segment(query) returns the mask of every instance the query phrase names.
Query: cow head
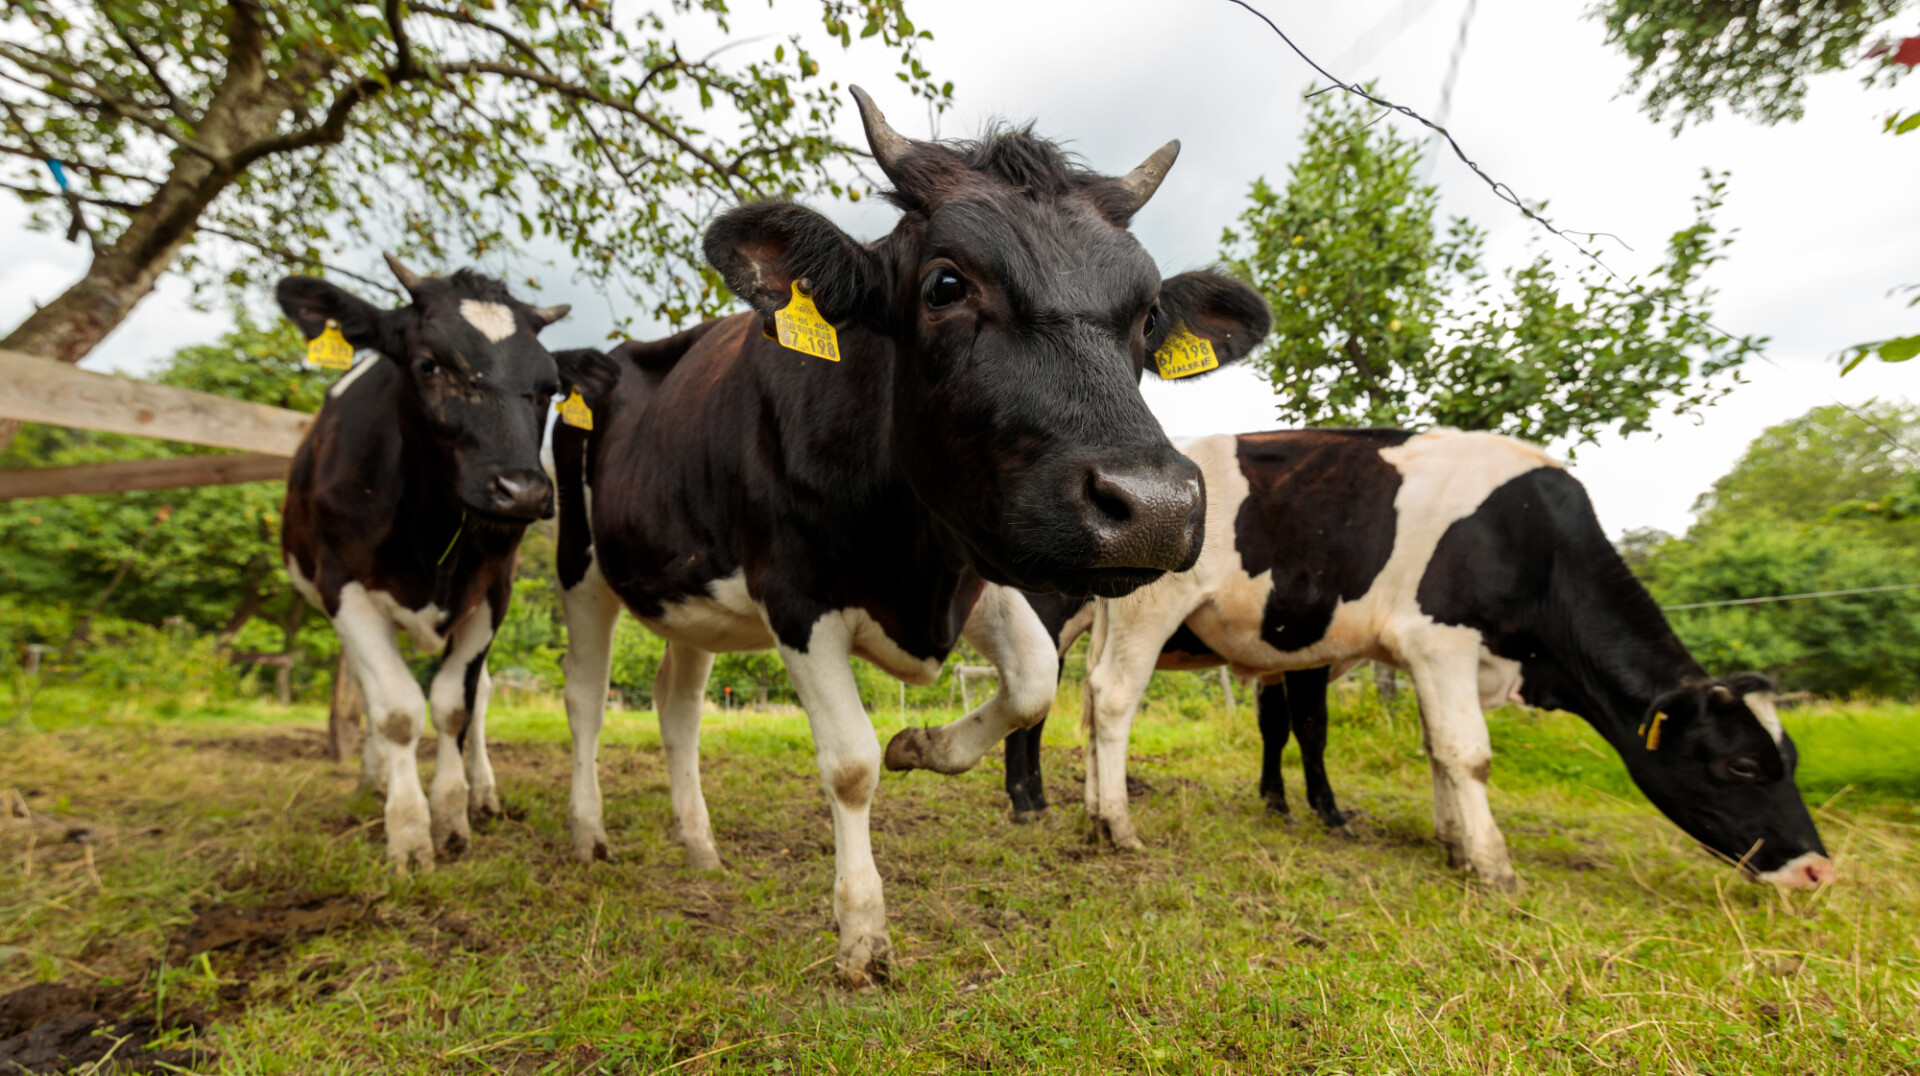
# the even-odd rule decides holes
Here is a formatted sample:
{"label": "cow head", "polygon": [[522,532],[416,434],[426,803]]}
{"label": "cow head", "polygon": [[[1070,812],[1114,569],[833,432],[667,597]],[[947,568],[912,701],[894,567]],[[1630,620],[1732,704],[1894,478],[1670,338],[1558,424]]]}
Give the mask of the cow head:
{"label": "cow head", "polygon": [[556,392],[578,380],[596,384],[613,377],[613,367],[568,354],[562,363],[537,340],[537,332],[568,313],[566,305],[538,309],[514,299],[501,282],[466,269],[445,277],[420,277],[389,254],[386,260],[413,300],[409,305],[385,311],[319,278],[296,276],[283,279],[275,290],[280,307],[310,341],[334,326],[354,348],[374,351],[401,369],[401,415],[447,463],[452,494],[471,517],[515,526],[552,515],[553,488],[540,465],[539,453],[550,404]]}
{"label": "cow head", "polygon": [[1031,130],[1002,130],[971,143],[912,142],[893,131],[867,95],[855,88],[869,143],[903,215],[888,237],[863,246],[815,211],[783,202],[742,206],[718,218],[705,237],[705,252],[732,290],[768,319],[789,303],[798,282],[828,321],[890,340],[892,455],[924,507],[959,538],[975,568],[989,580],[1028,589],[1115,596],[1195,562],[1202,545],[1205,491],[1198,467],[1175,450],[1143,402],[1138,381],[1157,349],[1178,332],[1207,339],[1221,365],[1243,358],[1266,334],[1272,318],[1257,293],[1237,280],[1205,271],[1166,279],[1127,228],[1171,166],[1179,144],[1171,143],[1123,178],[1088,172]]}
{"label": "cow head", "polygon": [[1688,684],[1658,697],[1645,716],[1637,742],[1622,751],[1632,777],[1649,799],[1688,834],[1738,865],[1750,877],[1790,887],[1812,888],[1832,879],[1835,873],[1793,778],[1798,754],[1775,714],[1772,683],[1758,674],[1745,673],[1718,680]]}

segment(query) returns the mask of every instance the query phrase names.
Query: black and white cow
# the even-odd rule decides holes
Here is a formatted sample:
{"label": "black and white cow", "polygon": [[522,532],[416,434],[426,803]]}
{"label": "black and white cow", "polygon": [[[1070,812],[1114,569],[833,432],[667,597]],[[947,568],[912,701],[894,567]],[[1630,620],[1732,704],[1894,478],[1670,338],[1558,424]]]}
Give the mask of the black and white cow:
{"label": "black and white cow", "polygon": [[[561,484],[559,567],[569,628],[566,695],[575,748],[570,830],[580,858],[608,854],[595,764],[613,628],[622,604],[668,642],[655,691],[679,838],[696,868],[719,864],[699,783],[698,730],[702,694],[716,651],[778,650],[810,720],[834,827],[839,974],[854,986],[873,981],[890,947],[881,886],[869,845],[869,808],[883,758],[847,660],[857,654],[909,683],[930,683],[962,634],[1002,668],[1001,690],[974,713],[934,735],[908,729],[887,746],[888,765],[964,771],[1010,730],[1037,721],[1050,705],[1058,666],[1037,619],[1011,586],[1116,596],[1193,562],[1201,547],[1205,497],[1198,469],[1171,446],[1143,402],[1137,383],[1144,364],[1177,331],[1207,339],[1222,364],[1241,358],[1266,334],[1271,318],[1256,292],[1220,274],[1188,273],[1165,281],[1126,227],[1173,162],[1174,144],[1119,180],[1085,170],[1027,130],[998,131],[975,143],[912,142],[894,132],[864,93],[855,90],[870,144],[903,214],[890,235],[862,245],[817,213],[793,204],[747,205],[720,216],[704,239],[708,259],[753,310],[658,342],[621,345],[612,356],[627,372],[612,395],[595,400],[592,433],[560,429],[555,449]],[[836,330],[839,362],[804,355],[768,339],[765,323],[804,295]]]}
{"label": "black and white cow", "polygon": [[[1681,828],[1755,877],[1787,886],[1813,887],[1833,878],[1833,869],[1792,777],[1798,755],[1775,714],[1770,683],[1753,673],[1714,680],[1699,667],[1606,539],[1580,484],[1540,450],[1505,437],[1447,431],[1322,430],[1211,437],[1182,446],[1208,477],[1210,539],[1195,566],[1121,598],[1095,603],[1087,687],[1089,815],[1123,848],[1140,845],[1127,809],[1124,768],[1127,735],[1142,691],[1155,668],[1226,663],[1243,676],[1285,673],[1311,756],[1323,749],[1326,669],[1374,658],[1410,671],[1418,694],[1434,785],[1436,829],[1454,861],[1498,885],[1515,878],[1485,794],[1492,754],[1481,708],[1512,700],[1579,713],[1612,744],[1647,797]],[[1026,743],[1009,746],[1009,789],[1038,787],[1038,751]],[[1321,768],[1308,800],[1329,824],[1343,823]],[[1262,728],[1282,714],[1267,704],[1263,691]]]}
{"label": "black and white cow", "polygon": [[[331,620],[367,703],[363,783],[386,792],[385,825],[389,859],[403,874],[413,862],[430,869],[436,850],[455,853],[470,840],[469,815],[497,814],[500,806],[483,736],[489,690],[485,656],[511,599],[514,559],[527,524],[552,514],[553,490],[538,457],[553,395],[573,383],[603,394],[617,373],[593,352],[548,353],[535,334],[567,313],[568,307],[533,308],[513,298],[500,282],[465,269],[445,278],[421,278],[389,255],[389,264],[413,300],[408,306],[384,311],[316,277],[287,277],[277,287],[278,304],[309,340],[336,330],[356,349],[375,352],[335,382],[291,464],[283,515],[283,551],[294,588]],[[419,646],[445,650],[430,691],[439,752],[431,797],[422,792],[415,755],[429,703],[399,650],[396,629],[405,629]]]}

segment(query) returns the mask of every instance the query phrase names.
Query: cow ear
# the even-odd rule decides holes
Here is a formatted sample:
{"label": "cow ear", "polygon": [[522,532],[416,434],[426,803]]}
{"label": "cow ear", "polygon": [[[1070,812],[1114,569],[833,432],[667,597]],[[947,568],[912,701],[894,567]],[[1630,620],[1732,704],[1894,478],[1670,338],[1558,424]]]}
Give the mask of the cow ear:
{"label": "cow ear", "polygon": [[600,400],[612,391],[619,378],[619,367],[605,354],[594,348],[579,348],[553,352],[561,381],[563,394],[578,390],[583,398],[590,403]]}
{"label": "cow ear", "polygon": [[349,344],[355,347],[379,350],[382,336],[379,309],[325,280],[307,276],[290,276],[281,280],[276,288],[276,298],[285,315],[298,326],[306,339],[311,340],[325,332],[328,322],[336,323]]}
{"label": "cow ear", "polygon": [[1253,287],[1217,271],[1192,271],[1162,282],[1156,331],[1148,341],[1149,354],[1158,351],[1176,332],[1185,331],[1210,342],[1216,360],[1222,366],[1244,359],[1271,332],[1272,316],[1266,302]]}
{"label": "cow ear", "polygon": [[794,282],[803,281],[820,313],[830,322],[841,323],[854,320],[877,326],[885,316],[883,277],[874,255],[818,212],[790,203],[760,203],[735,208],[716,219],[704,236],[704,253],[731,291],[767,318],[791,302]]}

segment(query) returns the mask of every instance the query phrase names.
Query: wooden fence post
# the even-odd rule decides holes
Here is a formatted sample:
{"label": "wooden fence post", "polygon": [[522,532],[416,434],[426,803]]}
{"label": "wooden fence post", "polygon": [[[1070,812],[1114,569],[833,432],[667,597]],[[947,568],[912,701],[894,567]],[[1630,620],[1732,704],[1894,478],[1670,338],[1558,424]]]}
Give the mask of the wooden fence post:
{"label": "wooden fence post", "polygon": [[339,658],[333,687],[328,724],[329,739],[337,761],[349,762],[360,752],[366,732],[362,727],[362,716],[365,710],[364,700],[359,684],[350,669],[344,651]]}

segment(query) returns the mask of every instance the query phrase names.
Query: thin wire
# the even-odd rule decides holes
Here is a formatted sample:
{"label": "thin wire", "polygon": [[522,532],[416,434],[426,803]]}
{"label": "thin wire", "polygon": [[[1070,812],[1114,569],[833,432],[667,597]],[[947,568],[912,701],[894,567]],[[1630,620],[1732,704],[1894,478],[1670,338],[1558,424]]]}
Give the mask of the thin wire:
{"label": "thin wire", "polygon": [[[1670,300],[1649,294],[1631,280],[1620,276],[1597,254],[1573,238],[1573,234],[1586,235],[1590,241],[1599,236],[1606,236],[1626,247],[1625,241],[1613,233],[1582,230],[1564,231],[1526,205],[1510,186],[1493,178],[1467,155],[1445,126],[1427,118],[1408,106],[1400,105],[1335,76],[1306,53],[1269,17],[1246,0],[1226,0],[1245,10],[1267,25],[1296,55],[1322,77],[1348,93],[1362,98],[1384,109],[1404,115],[1434,132],[1443,139],[1461,162],[1486,183],[1496,196],[1516,209],[1523,215],[1569,245],[1603,271],[1610,278],[1641,298],[1671,310],[1674,306]],[[1910,453],[1915,451],[1836,396],[1831,396],[1836,404],[1865,423],[1895,447]],[[1699,323],[1729,340],[1740,341],[1746,340],[1705,319]],[[1777,369],[1788,372],[1761,348],[1753,345],[1752,352]]]}
{"label": "thin wire", "polygon": [[1758,597],[1664,606],[1663,611],[1677,611],[1719,607],[1753,605],[1774,602],[1920,589],[1920,583],[1902,584]]}

